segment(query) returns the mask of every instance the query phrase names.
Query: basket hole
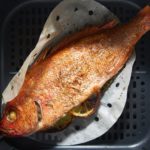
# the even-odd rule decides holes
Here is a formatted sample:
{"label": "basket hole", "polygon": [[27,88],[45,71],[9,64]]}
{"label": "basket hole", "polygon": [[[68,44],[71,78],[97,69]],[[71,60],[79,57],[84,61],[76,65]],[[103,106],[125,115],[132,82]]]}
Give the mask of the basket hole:
{"label": "basket hole", "polygon": [[135,124],[133,124],[133,129],[137,129],[137,125]]}
{"label": "basket hole", "polygon": [[22,65],[23,61],[23,59],[19,59],[19,64]]}
{"label": "basket hole", "polygon": [[19,35],[22,36],[23,35],[23,31],[22,28],[19,28]]}
{"label": "basket hole", "polygon": [[141,45],[144,45],[144,40],[141,40]]}
{"label": "basket hole", "polygon": [[133,93],[133,98],[136,98],[136,93]]}
{"label": "basket hole", "polygon": [[145,82],[143,81],[142,80],[141,85],[145,85]]}
{"label": "basket hole", "polygon": [[120,129],[124,129],[124,124],[122,123],[120,123]]}
{"label": "basket hole", "polygon": [[123,139],[124,137],[123,133],[120,134],[120,139]]}
{"label": "basket hole", "polygon": [[145,58],[144,54],[141,54],[141,58]]}
{"label": "basket hole", "polygon": [[26,28],[26,31],[25,33],[28,37],[30,34],[30,29],[28,28]]}
{"label": "basket hole", "polygon": [[126,107],[126,109],[129,109],[129,102],[127,102]]}
{"label": "basket hole", "polygon": [[135,137],[137,135],[134,133],[132,133],[132,136]]}
{"label": "basket hole", "polygon": [[78,11],[78,10],[77,6],[74,10],[74,12]]}
{"label": "basket hole", "polygon": [[119,87],[120,83],[118,83],[120,82],[116,83],[116,87]]}
{"label": "basket hole", "polygon": [[99,119],[98,117],[97,117],[95,117],[95,121],[97,121],[98,123]]}
{"label": "basket hole", "polygon": [[10,21],[12,26],[14,25],[14,21],[12,20]]}
{"label": "basket hole", "polygon": [[118,128],[118,124],[115,124],[114,127],[114,129],[117,129]]}
{"label": "basket hole", "polygon": [[130,125],[129,122],[126,126],[126,129],[130,129]]}
{"label": "basket hole", "polygon": [[14,32],[15,29],[12,27],[11,28],[11,32]]}
{"label": "basket hole", "polygon": [[16,57],[13,55],[11,55],[11,59],[14,59]]}
{"label": "basket hole", "polygon": [[105,140],[106,139],[104,134],[101,138],[103,140]]}
{"label": "basket hole", "polygon": [[118,138],[118,137],[117,133],[114,133],[114,139],[117,140]]}
{"label": "basket hole", "polygon": [[92,10],[88,10],[90,11],[88,12],[90,16],[93,15],[94,12]]}
{"label": "basket hole", "polygon": [[38,8],[38,14],[41,14],[41,8]]}
{"label": "basket hole", "polygon": [[124,118],[124,114],[123,113],[120,117],[120,119],[123,119]]}
{"label": "basket hole", "polygon": [[56,16],[56,21],[59,21],[60,17],[61,16]]}
{"label": "basket hole", "polygon": [[21,48],[19,51],[19,55],[22,56],[23,54],[23,50]]}
{"label": "basket hole", "polygon": [[16,67],[16,71],[20,70],[19,69],[19,67]]}
{"label": "basket hole", "polygon": [[35,25],[35,21],[36,23],[35,18],[32,18],[31,23],[32,21],[32,25]]}
{"label": "basket hole", "polygon": [[112,138],[112,134],[110,133],[108,133],[108,140],[111,140]]}
{"label": "basket hole", "polygon": [[15,63],[13,62],[11,62],[11,66],[15,66]]}
{"label": "basket hole", "polygon": [[137,115],[135,114],[133,114],[133,119],[136,119],[137,117]]}
{"label": "basket hole", "polygon": [[29,45],[30,43],[30,42],[29,38],[26,38],[26,44]]}
{"label": "basket hole", "polygon": [[130,97],[130,93],[128,91],[127,96],[128,100]]}
{"label": "basket hole", "polygon": [[22,25],[23,23],[23,22],[22,18],[17,19],[19,20],[19,24]]}
{"label": "basket hole", "polygon": [[12,41],[10,42],[11,46],[14,46],[15,45],[14,41]]}
{"label": "basket hole", "polygon": [[39,18],[38,21],[39,24],[42,24],[42,18]]}
{"label": "basket hole", "polygon": [[142,63],[140,64],[144,66],[145,64],[145,62],[144,61],[139,62]]}
{"label": "basket hole", "polygon": [[133,88],[136,88],[136,81],[133,81]]}
{"label": "basket hole", "polygon": [[111,105],[113,104],[109,103],[106,105],[110,108],[113,106]]}
{"label": "basket hole", "polygon": [[137,75],[136,79],[140,79],[139,75],[138,77]]}
{"label": "basket hole", "polygon": [[19,45],[22,46],[23,44],[23,40],[21,39],[19,39]]}
{"label": "basket hole", "polygon": [[130,117],[130,113],[128,111],[126,114],[126,118],[129,119]]}
{"label": "basket hole", "polygon": [[134,102],[133,107],[135,109],[137,107],[135,103]]}
{"label": "basket hole", "polygon": [[139,70],[141,68],[137,67],[136,66],[136,70]]}
{"label": "basket hole", "polygon": [[145,50],[145,48],[143,47],[141,47],[141,52],[144,52]]}

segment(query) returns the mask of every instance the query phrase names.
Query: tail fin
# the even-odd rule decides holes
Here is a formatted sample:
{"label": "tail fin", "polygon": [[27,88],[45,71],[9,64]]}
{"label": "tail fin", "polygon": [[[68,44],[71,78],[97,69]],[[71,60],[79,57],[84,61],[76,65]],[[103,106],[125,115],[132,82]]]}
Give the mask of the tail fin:
{"label": "tail fin", "polygon": [[146,5],[148,6],[146,6],[140,11],[135,19],[137,19],[137,22],[138,20],[140,24],[144,31],[146,32],[150,30],[150,6]]}

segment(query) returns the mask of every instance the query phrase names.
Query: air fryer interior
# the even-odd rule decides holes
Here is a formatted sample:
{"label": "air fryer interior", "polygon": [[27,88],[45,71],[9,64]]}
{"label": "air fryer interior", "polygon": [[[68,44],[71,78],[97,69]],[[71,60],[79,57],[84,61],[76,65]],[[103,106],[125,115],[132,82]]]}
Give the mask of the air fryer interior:
{"label": "air fryer interior", "polygon": [[[86,143],[76,146],[57,146],[56,147],[57,143],[47,143],[44,137],[40,137],[40,140],[34,141],[30,140],[28,137],[24,138],[1,138],[1,141],[5,141],[7,146],[22,148],[26,149],[37,146],[37,148],[44,147],[63,148],[67,149],[72,148],[81,149],[79,148],[102,149],[122,149],[127,149],[132,147],[134,149],[141,149],[143,150],[150,147],[149,140],[150,142],[150,120],[149,116],[150,112],[149,105],[150,107],[150,101],[149,99],[150,95],[149,91],[150,83],[149,72],[150,74],[150,53],[149,49],[150,45],[149,41],[150,39],[150,35],[148,32],[138,43],[135,48],[137,57],[134,66],[131,79],[130,85],[128,91],[128,96],[126,105],[124,110],[121,116],[117,122],[107,133],[100,137],[96,139]],[[1,84],[0,84],[2,91],[9,81],[19,68],[29,53],[34,47],[38,39],[39,35],[46,20],[48,16],[51,11],[56,5],[59,1],[48,1],[45,0],[41,1],[32,1],[25,3],[14,9],[8,16],[3,23],[3,26],[1,34]],[[118,0],[98,0],[103,4],[111,10],[115,14],[120,18],[121,22],[125,23],[137,13],[140,7],[134,3],[128,1]],[[96,117],[94,121],[100,121]],[[76,127],[76,131],[81,129]],[[0,148],[1,150],[1,143]]]}

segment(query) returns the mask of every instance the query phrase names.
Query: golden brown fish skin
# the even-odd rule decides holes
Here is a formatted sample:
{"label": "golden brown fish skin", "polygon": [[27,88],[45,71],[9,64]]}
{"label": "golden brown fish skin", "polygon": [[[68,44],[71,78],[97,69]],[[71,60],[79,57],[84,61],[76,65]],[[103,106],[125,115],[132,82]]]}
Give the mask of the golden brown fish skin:
{"label": "golden brown fish skin", "polygon": [[[132,52],[133,47],[140,38],[144,33],[150,30],[150,7],[147,6],[138,14],[136,18],[129,22],[128,24],[114,27],[106,30],[101,30],[101,28],[96,28],[97,32],[93,34],[88,33],[94,29],[91,26],[85,33],[85,29],[78,34],[72,35],[71,40],[65,43],[61,42],[57,47],[56,45],[57,52],[32,66],[27,73],[24,83],[18,95],[15,99],[8,103],[4,113],[4,117],[0,123],[0,129],[6,134],[10,136],[16,136],[30,134],[37,131],[53,126],[64,114],[68,113],[71,109],[85,101],[89,96],[100,91],[104,84],[115,75],[116,75],[126,62],[130,56]],[[10,108],[16,108],[17,119],[13,122],[10,123],[7,119],[8,113]],[[35,101],[39,105],[41,110],[42,120],[38,121],[39,117],[37,113]],[[85,37],[86,32],[88,36]]]}

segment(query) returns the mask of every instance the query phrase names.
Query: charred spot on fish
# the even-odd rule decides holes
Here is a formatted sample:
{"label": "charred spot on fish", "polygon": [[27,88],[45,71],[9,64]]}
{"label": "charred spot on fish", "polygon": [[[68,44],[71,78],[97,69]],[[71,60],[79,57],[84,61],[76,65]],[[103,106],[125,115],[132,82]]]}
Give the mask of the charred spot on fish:
{"label": "charred spot on fish", "polygon": [[113,104],[109,103],[106,105],[110,108],[113,106],[111,105]]}
{"label": "charred spot on fish", "polygon": [[10,110],[7,114],[7,120],[11,122],[14,122],[17,118],[17,114],[14,110]]}
{"label": "charred spot on fish", "polygon": [[89,15],[93,15],[94,12],[91,10],[89,10]]}
{"label": "charred spot on fish", "polygon": [[116,83],[116,87],[119,87],[120,83]]}
{"label": "charred spot on fish", "polygon": [[42,114],[40,104],[36,101],[34,101],[37,108],[38,120],[39,123],[42,119]]}
{"label": "charred spot on fish", "polygon": [[77,6],[74,10],[74,12],[78,11],[78,10]]}
{"label": "charred spot on fish", "polygon": [[50,34],[48,34],[47,37],[47,39],[50,38]]}
{"label": "charred spot on fish", "polygon": [[56,16],[56,21],[57,21],[61,18],[59,16]]}

